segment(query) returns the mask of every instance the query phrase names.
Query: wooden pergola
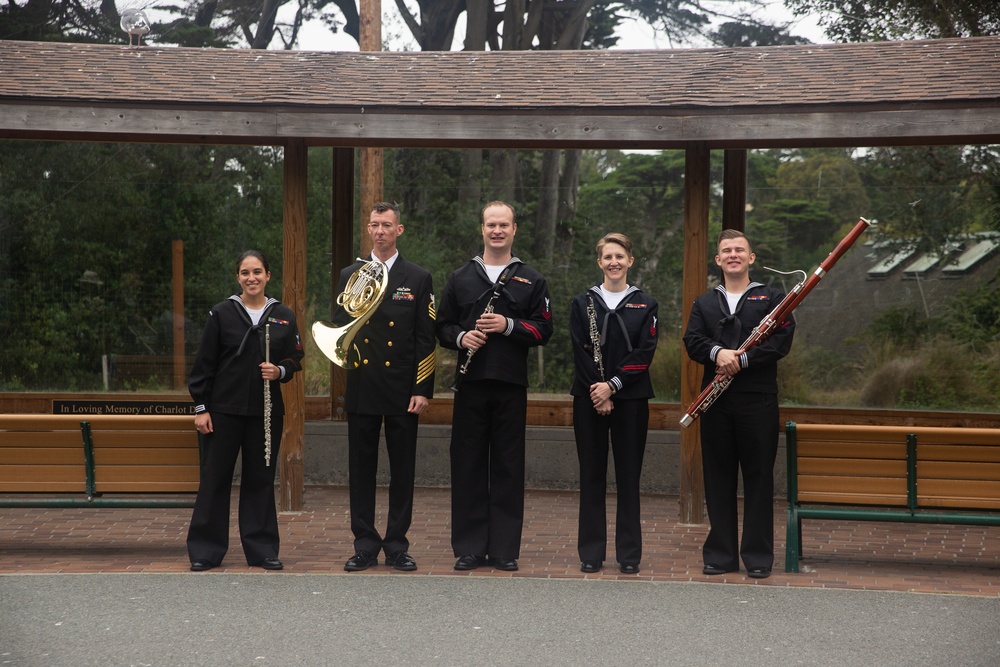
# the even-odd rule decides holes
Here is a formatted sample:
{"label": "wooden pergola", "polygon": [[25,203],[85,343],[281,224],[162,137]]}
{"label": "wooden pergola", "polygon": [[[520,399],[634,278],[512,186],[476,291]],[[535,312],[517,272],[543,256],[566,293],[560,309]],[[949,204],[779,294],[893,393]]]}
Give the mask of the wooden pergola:
{"label": "wooden pergola", "polygon": [[[194,49],[0,41],[0,139],[158,143],[280,145],[285,151],[283,300],[304,321],[307,148],[326,145],[335,151],[333,253],[342,266],[350,262],[355,147],[414,147],[683,149],[686,153],[683,300],[689,304],[705,287],[708,235],[710,150],[725,150],[723,226],[743,228],[746,150],[756,148],[1000,143],[1000,36],[965,39],[748,48],[639,51],[477,52],[316,52]],[[280,464],[283,510],[302,507],[304,420],[302,378],[286,387],[286,431]],[[681,521],[697,523],[702,519],[702,483],[697,429],[681,430]],[[689,362],[682,372],[682,400],[687,404],[697,393],[701,369]]]}

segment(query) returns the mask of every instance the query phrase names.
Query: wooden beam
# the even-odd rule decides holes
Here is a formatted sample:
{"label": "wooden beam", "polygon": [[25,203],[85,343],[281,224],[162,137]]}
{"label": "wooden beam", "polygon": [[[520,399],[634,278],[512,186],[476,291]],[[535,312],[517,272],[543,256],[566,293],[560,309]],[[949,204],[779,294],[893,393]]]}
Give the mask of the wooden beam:
{"label": "wooden beam", "polygon": [[1000,108],[942,108],[869,111],[848,107],[800,113],[784,109],[758,114],[723,113],[718,110],[674,115],[652,114],[649,110],[627,109],[609,115],[598,109],[584,109],[572,114],[531,109],[514,109],[502,112],[412,109],[387,112],[371,110],[271,108],[266,106],[156,109],[115,104],[74,107],[55,105],[27,105],[2,101],[0,105],[0,138],[14,139],[279,145],[289,138],[304,138],[310,146],[367,146],[523,148],[682,148],[690,141],[706,141],[710,148],[991,144],[1000,142]]}
{"label": "wooden beam", "polygon": [[[306,231],[308,150],[302,140],[293,140],[284,145],[284,197],[282,293],[282,302],[294,312],[301,333],[306,327]],[[285,409],[283,434],[279,455],[280,495],[279,507],[283,511],[301,511],[303,507],[305,418],[304,373],[300,372],[282,386]]]}
{"label": "wooden beam", "polygon": [[[340,270],[353,263],[353,231],[355,227],[354,202],[355,164],[355,151],[350,148],[334,148],[333,153],[332,198],[332,286],[331,293],[334,300],[338,297],[337,292]],[[331,382],[330,386],[331,416],[332,420],[346,420],[346,370],[330,362]],[[331,314],[337,304],[331,302]]]}
{"label": "wooden beam", "polygon": [[747,181],[747,150],[725,150],[724,155],[724,170],[722,223],[723,229],[736,229],[745,232]]}
{"label": "wooden beam", "polygon": [[[682,283],[683,306],[681,331],[685,331],[693,302],[706,289],[710,177],[710,151],[704,142],[690,144],[686,150],[685,177],[684,256]],[[699,427],[697,423],[688,428],[682,428],[680,435],[681,450],[680,473],[680,521],[684,523],[699,524],[704,522],[704,494]],[[703,369],[701,365],[684,355],[681,371],[681,403],[687,406],[698,396]]]}

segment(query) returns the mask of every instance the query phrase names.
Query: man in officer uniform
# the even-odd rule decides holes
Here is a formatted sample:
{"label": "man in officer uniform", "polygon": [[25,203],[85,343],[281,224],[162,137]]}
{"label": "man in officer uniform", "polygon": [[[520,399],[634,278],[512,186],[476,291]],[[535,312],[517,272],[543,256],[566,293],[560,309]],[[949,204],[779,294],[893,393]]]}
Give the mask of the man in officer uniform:
{"label": "man in officer uniform", "polygon": [[[368,228],[373,243],[372,256],[388,266],[388,282],[384,298],[376,311],[356,335],[348,361],[346,404],[348,419],[350,511],[356,553],[344,564],[347,571],[361,571],[377,564],[380,551],[385,553],[386,564],[403,571],[414,571],[418,565],[408,553],[409,543],[406,535],[412,519],[418,416],[425,411],[433,394],[435,361],[435,308],[431,275],[421,267],[406,260],[397,252],[397,240],[404,230],[397,205],[382,202],[373,205]],[[385,534],[381,536],[375,525],[375,494],[380,432],[384,422],[390,470],[389,503]],[[342,293],[350,277],[364,263],[359,261],[341,271],[337,294]],[[352,319],[339,305],[334,314],[333,323],[341,327]]]}

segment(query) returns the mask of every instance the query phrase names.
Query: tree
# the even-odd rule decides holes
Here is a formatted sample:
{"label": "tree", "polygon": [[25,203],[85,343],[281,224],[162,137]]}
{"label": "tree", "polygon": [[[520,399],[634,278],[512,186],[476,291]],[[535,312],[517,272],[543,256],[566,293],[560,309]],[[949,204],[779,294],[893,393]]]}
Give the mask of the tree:
{"label": "tree", "polygon": [[855,0],[785,0],[785,4],[796,16],[821,15],[820,25],[824,26],[827,36],[836,41],[856,42],[937,38],[972,37],[1000,34],[1000,0]]}
{"label": "tree", "polygon": [[23,0],[20,4],[15,0],[9,0],[0,10],[0,39],[11,40],[56,41],[73,41],[106,43],[119,41],[123,33],[119,25],[120,15],[113,0],[102,0],[96,4],[88,4],[63,0]]}
{"label": "tree", "polygon": [[991,176],[977,158],[991,155],[992,151],[971,151],[961,146],[927,146],[923,147],[883,147],[868,151],[861,162],[862,176],[872,201],[872,214],[879,222],[879,232],[883,235],[923,250],[946,252],[954,240],[965,233],[984,229],[994,192],[984,181],[996,179],[996,169]]}

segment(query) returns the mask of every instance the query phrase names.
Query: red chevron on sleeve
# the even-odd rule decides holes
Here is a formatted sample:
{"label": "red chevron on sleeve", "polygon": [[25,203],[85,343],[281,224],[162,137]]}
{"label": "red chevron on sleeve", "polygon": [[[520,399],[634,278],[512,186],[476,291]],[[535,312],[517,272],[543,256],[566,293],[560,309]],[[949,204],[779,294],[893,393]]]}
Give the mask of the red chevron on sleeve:
{"label": "red chevron on sleeve", "polygon": [[622,367],[622,370],[627,371],[640,371],[638,372],[644,371],[648,368],[649,364],[634,364],[630,365],[626,365]]}
{"label": "red chevron on sleeve", "polygon": [[537,340],[541,340],[542,336],[539,330],[535,326],[530,324],[526,322],[521,322],[522,326],[530,332]]}

